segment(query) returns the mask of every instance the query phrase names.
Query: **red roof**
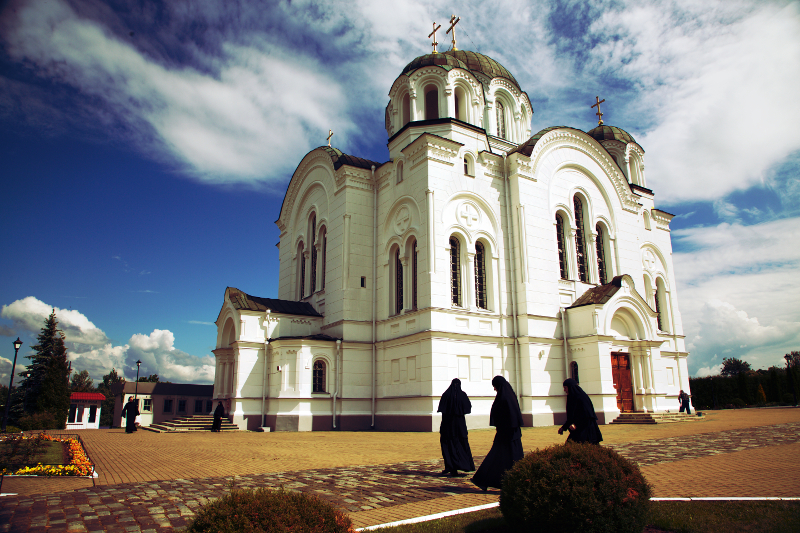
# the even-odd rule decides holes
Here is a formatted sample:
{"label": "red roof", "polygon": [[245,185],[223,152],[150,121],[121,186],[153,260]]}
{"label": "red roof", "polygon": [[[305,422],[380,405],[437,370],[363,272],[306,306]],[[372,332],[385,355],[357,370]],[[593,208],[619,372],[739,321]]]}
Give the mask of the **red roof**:
{"label": "red roof", "polygon": [[71,393],[70,398],[72,400],[93,400],[102,401],[106,399],[104,395],[100,393],[78,392],[74,392],[76,393]]}

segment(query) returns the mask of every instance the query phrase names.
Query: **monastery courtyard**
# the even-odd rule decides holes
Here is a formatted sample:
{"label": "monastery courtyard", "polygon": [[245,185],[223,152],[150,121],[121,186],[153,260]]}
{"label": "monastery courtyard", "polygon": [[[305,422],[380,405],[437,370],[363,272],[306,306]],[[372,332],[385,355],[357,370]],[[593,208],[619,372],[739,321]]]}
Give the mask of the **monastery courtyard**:
{"label": "monastery courtyard", "polygon": [[[470,474],[456,478],[438,477],[442,467],[438,433],[336,432],[292,433],[211,432],[159,434],[141,430],[128,436],[123,429],[80,431],[99,476],[93,488],[91,480],[63,478],[5,478],[1,492],[18,494],[0,498],[0,531],[37,531],[115,532],[166,531],[184,526],[199,506],[235,487],[281,487],[315,493],[349,512],[357,528],[497,502],[500,491],[492,489],[484,494],[469,482]],[[648,425],[602,425],[603,444],[638,462],[658,497],[800,497],[800,408],[775,408],[708,412],[701,422]],[[523,429],[523,445],[526,451],[565,441],[555,426]],[[468,435],[477,466],[491,446],[494,430],[475,430]]]}

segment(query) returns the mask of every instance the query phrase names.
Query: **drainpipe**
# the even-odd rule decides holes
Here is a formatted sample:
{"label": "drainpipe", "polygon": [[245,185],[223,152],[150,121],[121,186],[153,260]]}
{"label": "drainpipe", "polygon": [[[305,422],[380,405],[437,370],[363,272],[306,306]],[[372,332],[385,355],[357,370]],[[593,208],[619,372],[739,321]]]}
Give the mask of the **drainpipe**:
{"label": "drainpipe", "polygon": [[519,328],[518,324],[517,305],[516,301],[517,285],[515,266],[516,266],[516,259],[514,251],[515,245],[513,226],[513,211],[511,208],[509,189],[510,183],[507,175],[506,158],[505,152],[503,155],[503,176],[505,184],[506,214],[509,232],[509,247],[511,255],[511,262],[510,260],[512,286],[511,295],[512,317],[514,345],[514,358],[516,370],[515,374],[515,388],[520,403],[522,399],[522,392],[520,384],[520,378],[521,374],[518,335]]}
{"label": "drainpipe", "polygon": [[336,401],[339,390],[339,372],[340,362],[341,344],[341,340],[336,339],[336,354],[334,362],[334,368],[335,386],[334,391],[332,397],[332,413],[333,429],[336,429]]}
{"label": "drainpipe", "polygon": [[371,415],[371,429],[375,429],[376,403],[376,324],[376,300],[377,294],[376,290],[377,268],[377,223],[378,217],[377,208],[378,190],[375,181],[375,167],[373,164],[371,168],[372,175],[373,193],[373,242],[372,297],[372,382]]}
{"label": "drainpipe", "polygon": [[261,408],[262,414],[261,427],[265,427],[265,404],[267,392],[268,364],[268,355],[270,340],[269,322],[270,314],[270,310],[266,309],[266,333],[267,339],[264,345],[264,357],[262,379],[262,404]]}
{"label": "drainpipe", "polygon": [[567,332],[566,325],[566,311],[564,307],[560,308],[562,331],[562,335],[564,355],[564,361],[565,379],[570,377],[569,371],[568,350]]}

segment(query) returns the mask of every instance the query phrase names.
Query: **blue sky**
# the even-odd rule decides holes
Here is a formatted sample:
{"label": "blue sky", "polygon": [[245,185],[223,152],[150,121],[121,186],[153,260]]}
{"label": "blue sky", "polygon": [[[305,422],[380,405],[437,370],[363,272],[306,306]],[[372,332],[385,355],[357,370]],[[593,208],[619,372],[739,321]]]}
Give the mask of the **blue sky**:
{"label": "blue sky", "polygon": [[557,124],[589,130],[597,123],[590,105],[601,95],[605,122],[628,130],[646,151],[646,175],[658,207],[675,214],[672,231],[679,301],[693,375],[713,373],[724,357],[741,357],[757,368],[781,363],[783,354],[800,346],[800,101],[800,6],[798,2],[662,1],[557,2],[489,1],[431,5],[421,2],[234,2],[198,1],[146,2],[66,0],[13,0],[0,7],[0,178],[4,201],[0,216],[5,254],[0,266],[0,380],[7,383],[15,337],[25,341],[20,356],[26,355],[50,309],[56,307],[76,369],[88,369],[97,380],[113,366],[133,378],[137,358],[143,360],[142,374],[156,373],[178,382],[211,382],[216,320],[226,285],[265,297],[277,297],[278,233],[275,223],[288,179],[305,153],[324,143],[329,128],[334,130],[333,145],[348,153],[378,161],[388,160],[383,114],[392,82],[409,61],[430,50],[430,24],[459,14],[458,46],[489,55],[510,70],[528,93],[534,109],[532,132]]}

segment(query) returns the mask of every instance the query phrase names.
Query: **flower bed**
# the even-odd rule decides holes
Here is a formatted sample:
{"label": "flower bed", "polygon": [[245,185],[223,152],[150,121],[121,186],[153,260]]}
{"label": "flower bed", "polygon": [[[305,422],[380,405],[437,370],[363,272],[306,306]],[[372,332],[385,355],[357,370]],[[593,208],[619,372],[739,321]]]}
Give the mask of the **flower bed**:
{"label": "flower bed", "polygon": [[32,440],[36,439],[46,441],[66,443],[68,447],[70,458],[70,464],[66,465],[57,465],[53,464],[43,465],[40,463],[35,466],[26,466],[15,471],[9,471],[3,468],[3,475],[10,475],[49,476],[93,476],[94,469],[80,441],[77,437],[60,436],[54,436],[44,433],[40,433],[35,435],[27,435],[15,437],[24,440]]}

